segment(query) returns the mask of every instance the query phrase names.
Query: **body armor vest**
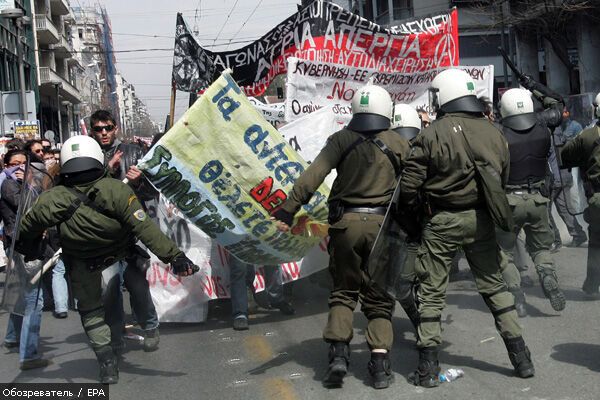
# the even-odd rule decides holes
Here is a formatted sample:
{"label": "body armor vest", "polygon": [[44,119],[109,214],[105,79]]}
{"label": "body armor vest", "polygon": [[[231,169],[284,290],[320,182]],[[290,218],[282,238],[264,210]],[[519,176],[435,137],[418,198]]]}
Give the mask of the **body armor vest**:
{"label": "body armor vest", "polygon": [[524,131],[516,131],[503,125],[503,133],[509,145],[510,159],[510,170],[508,182],[509,185],[525,185],[538,182],[544,180],[547,174],[548,168],[548,156],[551,144],[551,139],[549,129],[538,123],[528,130]]}

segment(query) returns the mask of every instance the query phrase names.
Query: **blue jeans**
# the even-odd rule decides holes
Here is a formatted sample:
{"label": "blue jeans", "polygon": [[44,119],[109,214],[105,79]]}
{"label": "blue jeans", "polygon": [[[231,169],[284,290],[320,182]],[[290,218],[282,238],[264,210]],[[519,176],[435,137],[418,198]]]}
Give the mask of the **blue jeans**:
{"label": "blue jeans", "polygon": [[11,313],[9,319],[5,338],[5,342],[12,343],[20,342],[19,353],[20,362],[37,359],[42,358],[38,351],[39,337],[42,313],[43,305],[43,290],[36,285],[26,290],[24,296],[25,304],[25,311],[23,316]]}
{"label": "blue jeans", "polygon": [[67,282],[65,278],[65,266],[63,262],[62,258],[60,258],[55,265],[52,274],[52,289],[54,301],[55,309],[55,313],[68,312],[68,289]]}
{"label": "blue jeans", "polygon": [[111,329],[111,340],[115,343],[120,343],[122,334],[125,326],[125,315],[123,307],[122,282],[130,294],[131,307],[135,316],[137,321],[144,330],[151,330],[157,328],[159,325],[158,317],[151,296],[148,282],[144,273],[138,268],[134,266],[128,267],[126,260],[121,260],[102,271],[103,289],[103,302],[105,313],[105,320]]}
{"label": "blue jeans", "polygon": [[[230,268],[230,292],[233,318],[244,317],[248,317],[248,302],[247,287],[252,287],[255,269],[253,265],[245,263],[232,256],[231,255],[229,264]],[[264,266],[266,283],[266,290],[269,302],[272,305],[280,303],[283,299],[283,286],[281,270],[278,266]]]}

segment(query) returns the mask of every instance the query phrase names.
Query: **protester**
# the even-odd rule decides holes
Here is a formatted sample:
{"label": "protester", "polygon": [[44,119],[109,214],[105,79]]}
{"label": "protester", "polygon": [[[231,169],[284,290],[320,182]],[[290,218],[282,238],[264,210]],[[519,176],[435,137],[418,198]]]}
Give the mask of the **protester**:
{"label": "protester", "polygon": [[[121,289],[121,278],[130,295],[131,307],[137,320],[144,332],[143,351],[153,351],[157,349],[159,344],[159,325],[158,316],[151,295],[144,268],[145,262],[143,253],[133,253],[125,260],[118,263],[118,268],[111,268],[104,271],[106,286],[104,302],[106,307],[112,311],[108,313],[110,320],[106,322],[112,327],[113,342],[119,341],[121,349],[125,344],[122,337],[125,327],[125,317],[123,309],[123,297]],[[110,112],[103,110],[97,110],[90,118],[91,130],[95,139],[101,147],[105,158],[105,162],[110,176],[120,180],[126,179],[143,206],[144,201],[153,199],[157,193],[146,180],[136,165],[139,159],[143,158],[143,150],[136,145],[122,143],[117,137],[118,127],[115,119]]]}
{"label": "protester", "polygon": [[439,73],[432,82],[430,92],[431,106],[437,113],[437,118],[431,126],[423,130],[414,142],[400,179],[399,206],[420,214],[425,207],[426,218],[415,267],[420,283],[418,293],[420,321],[418,331],[419,362],[416,371],[408,377],[416,385],[427,387],[438,387],[440,370],[438,356],[442,344],[441,331],[441,314],[445,305],[445,295],[451,262],[459,246],[463,247],[478,289],[493,314],[497,328],[505,343],[511,361],[519,377],[526,378],[535,375],[529,352],[522,337],[522,333],[514,307],[514,298],[507,291],[501,275],[499,262],[500,256],[495,234],[494,223],[486,207],[488,203],[477,181],[474,160],[483,160],[500,180],[496,186],[503,184],[508,177],[509,156],[507,144],[501,132],[495,128],[483,114],[484,108],[476,96],[474,82],[468,74],[458,69],[448,69]]}
{"label": "protester", "polygon": [[[40,284],[32,285],[28,283],[30,277],[29,266],[26,262],[24,270],[15,272],[22,277],[23,294],[21,294],[24,307],[23,314],[10,313],[4,344],[7,348],[19,348],[20,369],[25,370],[46,367],[51,361],[44,359],[39,352],[39,335],[42,316],[42,310],[44,302],[43,289]],[[25,176],[25,165],[27,161],[27,153],[23,150],[11,150],[6,153],[3,161],[7,169],[1,173],[7,176],[2,182],[0,189],[1,194],[0,203],[0,214],[4,223],[3,245],[6,253],[14,259],[21,257],[17,252],[14,256],[10,254],[11,244],[15,236],[15,223]],[[21,265],[13,262],[13,268],[21,269]],[[43,169],[43,164],[35,162],[37,168]],[[30,267],[35,273],[35,266]]]}
{"label": "protester", "polygon": [[[334,287],[329,298],[329,317],[323,335],[326,342],[330,343],[329,366],[324,379],[324,384],[333,386],[341,385],[347,372],[350,351],[349,344],[353,335],[353,312],[360,297],[362,309],[368,321],[366,337],[371,353],[368,369],[375,388],[388,388],[392,378],[389,354],[393,340],[391,320],[395,301],[377,285],[372,284],[362,268],[368,257],[391,199],[402,162],[408,153],[409,146],[407,141],[394,131],[389,130],[392,107],[390,95],[385,89],[371,84],[357,90],[352,100],[352,118],[347,127],[330,136],[325,146],[309,167],[296,181],[284,204],[274,215],[280,222],[280,229],[286,231],[293,223],[293,217],[303,204],[307,204],[315,191],[333,168],[338,172],[328,200],[330,208],[329,250],[330,258],[329,269],[333,277]],[[373,276],[381,275],[385,271],[375,271]]]}
{"label": "protester", "polygon": [[[230,255],[229,261],[230,271],[230,292],[232,308],[233,326],[233,330],[246,330],[249,328],[248,321],[248,294],[247,287],[253,287],[255,265],[245,263]],[[283,284],[280,266],[273,265],[271,266],[264,266],[266,285],[265,289],[267,300],[266,304],[261,304],[263,307],[279,309],[283,315],[292,315],[296,312],[291,305],[284,299]]]}

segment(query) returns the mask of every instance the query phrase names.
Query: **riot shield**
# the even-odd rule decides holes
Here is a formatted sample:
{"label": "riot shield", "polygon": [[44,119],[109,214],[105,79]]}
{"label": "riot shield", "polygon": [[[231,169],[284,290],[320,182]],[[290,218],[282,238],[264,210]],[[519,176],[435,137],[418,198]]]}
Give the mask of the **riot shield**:
{"label": "riot shield", "polygon": [[404,269],[410,267],[406,261],[408,256],[408,238],[407,234],[395,218],[394,211],[398,196],[399,188],[397,187],[395,191],[391,202],[370,254],[367,266],[367,271],[371,279],[371,282],[377,285],[392,297],[395,298],[401,278],[405,273]]}
{"label": "riot shield", "polygon": [[[17,314],[23,315],[25,311],[25,305],[24,296],[26,292],[32,289],[34,285],[39,285],[39,282],[32,282],[32,278],[39,274],[44,263],[43,260],[24,261],[24,256],[15,250],[15,245],[18,240],[19,234],[18,229],[22,217],[31,207],[41,192],[51,187],[53,180],[48,174],[45,169],[44,164],[40,163],[30,163],[28,158],[28,162],[25,165],[24,177],[22,183],[20,181],[21,189],[16,217],[15,228],[15,232],[9,233],[12,239],[10,247],[7,254],[8,260],[6,268],[6,279],[3,292],[1,307],[7,311]],[[13,179],[9,177],[6,179]]]}

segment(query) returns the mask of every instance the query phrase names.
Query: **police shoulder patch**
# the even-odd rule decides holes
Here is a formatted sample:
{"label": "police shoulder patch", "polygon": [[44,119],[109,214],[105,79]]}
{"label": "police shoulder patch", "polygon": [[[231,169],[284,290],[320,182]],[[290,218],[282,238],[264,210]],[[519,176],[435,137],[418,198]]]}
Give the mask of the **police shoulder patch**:
{"label": "police shoulder patch", "polygon": [[133,201],[137,199],[136,195],[131,195],[128,200],[128,206],[130,206],[131,205]]}
{"label": "police shoulder patch", "polygon": [[133,214],[134,218],[140,221],[144,221],[146,218],[146,214],[143,209],[137,209]]}

